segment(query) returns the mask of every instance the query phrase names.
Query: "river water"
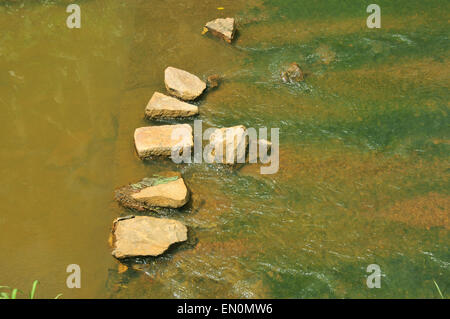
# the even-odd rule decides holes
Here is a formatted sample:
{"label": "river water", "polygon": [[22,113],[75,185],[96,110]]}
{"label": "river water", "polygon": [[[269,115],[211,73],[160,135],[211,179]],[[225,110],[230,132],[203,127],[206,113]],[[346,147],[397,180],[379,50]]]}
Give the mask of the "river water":
{"label": "river water", "polygon": [[[382,13],[382,29],[367,29],[366,5],[359,1],[339,0],[309,1],[298,0],[194,1],[93,0],[77,1],[0,1],[0,165],[0,284],[16,287],[27,293],[34,279],[40,280],[37,298],[50,298],[62,292],[64,298],[391,298],[439,298],[433,279],[447,296],[450,284],[449,223],[449,61],[449,1],[378,0]],[[136,127],[155,124],[143,119],[144,108],[154,91],[165,92],[163,71],[168,65],[187,70],[203,79],[212,74],[222,75],[223,82],[197,102],[204,128],[240,125],[280,129],[280,169],[275,175],[260,175],[260,164],[250,164],[234,170],[207,164],[175,164],[168,160],[140,161],[134,153],[133,132]],[[180,170],[193,194],[187,207],[164,215],[189,225],[189,242],[175,247],[158,259],[138,260],[139,269],[118,274],[118,264],[111,255],[108,240],[113,219],[132,213],[119,207],[113,200],[113,189],[163,170]],[[239,32],[232,45],[200,33],[204,24],[215,17],[236,17]],[[279,73],[295,60],[308,73],[304,84],[283,84]],[[80,29],[66,28],[66,5],[75,2],[81,6],[82,24]],[[381,289],[369,289],[366,284],[367,265],[378,264],[382,270]],[[77,263],[81,268],[81,289],[68,289],[66,266]]]}

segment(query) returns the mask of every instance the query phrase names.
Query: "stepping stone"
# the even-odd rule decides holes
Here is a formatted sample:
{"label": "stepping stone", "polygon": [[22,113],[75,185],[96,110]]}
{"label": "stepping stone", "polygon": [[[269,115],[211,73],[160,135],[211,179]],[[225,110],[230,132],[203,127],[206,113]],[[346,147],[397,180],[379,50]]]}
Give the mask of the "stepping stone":
{"label": "stepping stone", "polygon": [[123,206],[141,211],[150,210],[154,211],[156,207],[173,208],[179,208],[183,206],[188,202],[190,195],[182,177],[178,172],[164,172],[149,178],[145,178],[139,182],[125,186],[115,191],[115,199]]}
{"label": "stepping stone", "polygon": [[145,109],[145,114],[147,118],[155,119],[162,118],[168,118],[187,117],[192,116],[198,114],[198,107],[194,105],[181,101],[177,99],[163,94],[158,92],[155,92],[147,105]]}
{"label": "stepping stone", "polygon": [[187,124],[178,124],[176,125],[150,126],[138,128],[135,130],[134,137],[135,145],[138,156],[143,160],[152,156],[171,156],[172,148],[181,147],[180,154],[182,154],[183,148],[193,148],[193,139],[191,126]]}
{"label": "stepping stone", "polygon": [[[242,155],[245,161],[245,155],[247,150],[248,142],[248,137],[246,133],[246,127],[242,125],[232,127],[217,129],[210,135],[209,141],[210,147],[214,146],[212,151],[208,153],[207,161],[211,163],[216,162],[216,163],[233,164],[237,163],[238,157]],[[222,146],[222,156],[216,159],[217,150],[219,150]],[[228,155],[227,152],[227,148],[230,150]]]}
{"label": "stepping stone", "polygon": [[236,30],[234,18],[219,18],[214,20],[207,23],[206,22],[205,28],[213,34],[213,35],[223,39],[229,43],[231,43],[233,39]]}
{"label": "stepping stone", "polygon": [[175,220],[158,218],[145,216],[127,216],[129,217],[119,218],[113,222],[112,237],[113,256],[119,259],[131,257],[150,256],[158,256],[165,252],[171,245],[178,242],[182,242],[187,240],[187,228],[180,222]]}
{"label": "stepping stone", "polygon": [[183,100],[193,100],[199,97],[203,92],[206,88],[206,83],[201,80],[196,76],[185,71],[172,67],[167,67],[165,70],[165,85],[167,90],[170,94],[179,98]]}

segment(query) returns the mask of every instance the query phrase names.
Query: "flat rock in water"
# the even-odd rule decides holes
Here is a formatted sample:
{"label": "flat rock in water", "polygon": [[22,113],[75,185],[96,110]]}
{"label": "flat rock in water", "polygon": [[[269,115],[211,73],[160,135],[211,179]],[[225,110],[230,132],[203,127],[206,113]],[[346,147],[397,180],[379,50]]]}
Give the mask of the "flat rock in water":
{"label": "flat rock in water", "polygon": [[[230,164],[241,163],[245,163],[245,155],[248,144],[248,138],[245,126],[239,124],[239,126],[217,129],[210,135],[209,144],[214,147],[212,151],[208,153],[208,160],[211,164],[212,162]],[[217,151],[221,149],[222,146],[222,155],[218,154]]]}
{"label": "flat rock in water", "polygon": [[175,172],[164,172],[149,178],[145,178],[139,182],[122,187],[115,192],[115,199],[124,206],[141,211],[150,210],[155,210],[154,207],[173,208],[178,208],[183,206],[189,201],[189,192],[180,174]]}
{"label": "flat rock in water", "polygon": [[171,245],[178,242],[182,242],[187,240],[187,227],[180,222],[175,220],[151,217],[143,216],[128,216],[128,217],[116,219],[113,224],[112,235],[112,242],[113,248],[112,255],[119,259],[131,257],[150,256],[158,256],[165,252]]}
{"label": "flat rock in water", "polygon": [[235,27],[235,22],[234,18],[219,18],[214,20],[207,23],[206,22],[205,28],[209,31],[214,35],[223,39],[229,43],[231,43],[233,39],[235,32],[236,28]]}
{"label": "flat rock in water", "polygon": [[203,92],[206,88],[206,83],[201,80],[196,76],[188,72],[172,67],[167,67],[165,70],[165,85],[168,92],[172,95],[184,100],[193,100],[199,97]]}
{"label": "flat rock in water", "polygon": [[168,96],[158,92],[155,92],[147,105],[145,109],[145,113],[146,117],[153,119],[164,118],[168,118],[187,117],[192,116],[198,114],[198,107],[194,105],[181,101],[173,97]]}
{"label": "flat rock in water", "polygon": [[187,124],[178,124],[176,125],[150,126],[138,128],[135,130],[134,137],[135,145],[138,156],[143,160],[152,156],[171,156],[172,148],[180,148],[180,155],[183,148],[193,148],[193,139],[191,126]]}

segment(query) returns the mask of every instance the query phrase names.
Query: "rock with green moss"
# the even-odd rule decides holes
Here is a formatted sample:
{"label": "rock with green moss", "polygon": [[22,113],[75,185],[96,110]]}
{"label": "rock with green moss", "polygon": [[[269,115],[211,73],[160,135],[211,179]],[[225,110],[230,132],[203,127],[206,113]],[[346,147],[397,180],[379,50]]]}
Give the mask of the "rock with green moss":
{"label": "rock with green moss", "polygon": [[158,208],[179,208],[183,206],[188,202],[190,195],[189,191],[186,186],[183,179],[179,173],[173,172],[166,172],[151,177],[147,177],[138,182],[122,187],[115,191],[115,199],[123,206],[140,211],[154,211]]}

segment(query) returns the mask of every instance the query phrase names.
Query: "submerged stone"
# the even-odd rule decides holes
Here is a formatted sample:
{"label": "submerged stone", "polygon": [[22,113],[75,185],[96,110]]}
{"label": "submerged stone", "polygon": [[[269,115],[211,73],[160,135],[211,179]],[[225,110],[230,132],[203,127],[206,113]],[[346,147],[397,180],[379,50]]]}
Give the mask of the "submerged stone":
{"label": "submerged stone", "polygon": [[175,220],[143,216],[130,216],[116,219],[113,224],[112,235],[113,250],[112,255],[119,259],[132,257],[151,256],[158,256],[165,252],[171,245],[178,242],[182,242],[187,240],[187,227],[180,222]]}
{"label": "submerged stone", "polygon": [[236,30],[235,23],[235,19],[233,18],[219,18],[214,20],[207,23],[206,22],[205,28],[213,34],[213,35],[223,39],[229,43],[231,43],[233,39]]}
{"label": "submerged stone", "polygon": [[206,88],[206,84],[196,76],[186,71],[182,70],[172,67],[167,67],[165,70],[165,85],[168,92],[172,95],[184,100],[193,100],[199,97],[203,92]]}
{"label": "submerged stone", "polygon": [[209,89],[217,87],[219,85],[220,77],[219,75],[215,74],[208,76],[207,81],[207,85]]}
{"label": "submerged stone", "polygon": [[216,129],[210,136],[209,141],[209,147],[211,147],[211,151],[207,153],[207,158],[208,162],[213,163],[213,162],[226,164],[245,163],[245,157],[248,144],[248,138],[245,125],[240,125],[232,127]]}
{"label": "submerged stone", "polygon": [[304,74],[299,65],[295,62],[294,62],[290,64],[289,68],[281,73],[281,77],[283,81],[283,82],[287,83],[288,82],[292,83],[295,82],[300,82],[304,81]]}
{"label": "submerged stone", "polygon": [[180,174],[175,172],[164,172],[149,178],[145,178],[139,182],[125,186],[115,191],[115,199],[123,206],[141,211],[150,210],[154,210],[155,207],[172,208],[179,208],[183,206],[188,202],[190,194]]}
{"label": "submerged stone", "polygon": [[153,119],[164,118],[168,118],[187,117],[192,116],[198,114],[198,107],[194,105],[181,101],[173,97],[168,96],[158,92],[155,92],[147,105],[145,109],[145,113],[146,117]]}
{"label": "submerged stone", "polygon": [[187,124],[179,124],[175,125],[151,126],[138,128],[135,130],[134,137],[135,145],[138,156],[143,160],[152,156],[171,156],[172,149],[178,148],[181,155],[184,148],[192,148],[193,144],[192,127]]}

